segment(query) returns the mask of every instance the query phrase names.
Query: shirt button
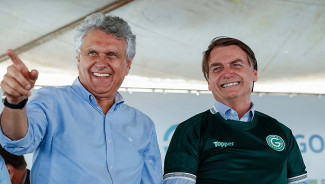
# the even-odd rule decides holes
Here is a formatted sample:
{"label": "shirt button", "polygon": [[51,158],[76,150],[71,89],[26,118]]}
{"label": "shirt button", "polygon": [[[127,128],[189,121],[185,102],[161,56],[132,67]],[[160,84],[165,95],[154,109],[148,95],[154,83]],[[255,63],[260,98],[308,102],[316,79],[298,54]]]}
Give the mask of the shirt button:
{"label": "shirt button", "polygon": [[231,113],[234,114],[235,113],[234,110],[231,110]]}
{"label": "shirt button", "polygon": [[111,142],[110,138],[108,141],[108,144],[112,143]]}
{"label": "shirt button", "polygon": [[113,167],[114,166],[110,165],[110,169],[113,169]]}

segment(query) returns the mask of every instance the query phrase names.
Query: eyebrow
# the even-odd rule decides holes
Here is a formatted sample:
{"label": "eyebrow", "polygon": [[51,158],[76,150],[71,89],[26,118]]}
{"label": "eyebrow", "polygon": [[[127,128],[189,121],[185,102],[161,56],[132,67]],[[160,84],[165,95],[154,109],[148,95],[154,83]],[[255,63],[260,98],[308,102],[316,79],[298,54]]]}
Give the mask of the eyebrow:
{"label": "eyebrow", "polygon": [[90,51],[94,51],[98,52],[96,49],[92,48],[88,48],[84,50],[86,51],[84,52],[88,53]]}
{"label": "eyebrow", "polygon": [[242,63],[243,63],[245,62],[240,59],[235,59],[237,60],[234,60],[230,62],[231,64],[235,63],[239,63],[237,62]]}
{"label": "eyebrow", "polygon": [[222,64],[218,63],[213,63],[210,65],[208,66],[211,67],[222,66]]}
{"label": "eyebrow", "polygon": [[[240,59],[236,59],[235,60],[228,62],[231,64],[236,63],[240,62],[238,63],[243,63],[245,62]],[[210,65],[208,66],[212,67],[216,66],[220,66],[224,65],[218,62],[217,63],[213,63]]]}
{"label": "eyebrow", "polygon": [[[114,50],[109,50],[105,52],[102,52],[107,55],[110,54],[118,55],[118,52]],[[94,51],[98,53],[102,53],[95,48],[86,48],[85,51],[87,53],[91,51]]]}

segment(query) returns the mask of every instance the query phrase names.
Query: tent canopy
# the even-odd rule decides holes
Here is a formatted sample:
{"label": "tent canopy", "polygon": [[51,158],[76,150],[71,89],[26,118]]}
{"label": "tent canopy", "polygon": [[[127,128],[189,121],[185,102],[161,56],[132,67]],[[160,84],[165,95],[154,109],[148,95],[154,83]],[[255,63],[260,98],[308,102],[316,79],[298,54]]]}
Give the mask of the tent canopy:
{"label": "tent canopy", "polygon": [[237,38],[248,44],[255,53],[259,68],[258,72],[259,78],[255,85],[255,92],[273,92],[298,93],[325,94],[325,36],[325,0],[276,0],[272,1],[264,0],[176,0],[142,0],[132,1],[95,0],[91,1],[83,0],[61,0],[51,1],[33,0],[29,1],[19,0],[14,1],[6,0],[1,0],[4,6],[0,6],[0,42],[0,79],[4,75],[7,66],[11,64],[5,54],[7,49],[16,49],[22,59],[30,69],[34,68],[40,71],[40,75],[36,85],[46,86],[50,85],[54,86],[71,84],[78,74],[76,63],[73,39],[73,27],[87,15],[98,11],[107,12],[112,15],[120,16],[128,22],[137,37],[137,53],[133,61],[131,72],[126,78],[122,86],[129,88],[148,88],[202,90],[207,90],[207,84],[201,71],[202,52],[206,49],[212,39],[218,36],[227,36]]}

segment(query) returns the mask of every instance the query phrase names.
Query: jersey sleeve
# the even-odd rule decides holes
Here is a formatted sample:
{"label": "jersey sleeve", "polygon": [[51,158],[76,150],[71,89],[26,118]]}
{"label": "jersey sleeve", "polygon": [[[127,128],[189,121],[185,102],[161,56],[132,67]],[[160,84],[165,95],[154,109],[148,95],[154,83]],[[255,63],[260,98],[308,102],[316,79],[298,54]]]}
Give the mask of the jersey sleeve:
{"label": "jersey sleeve", "polygon": [[194,125],[190,122],[184,122],[178,126],[175,131],[172,138],[168,149],[166,155],[164,165],[164,183],[167,184],[173,183],[173,184],[177,183],[182,184],[191,184],[195,183],[199,160],[200,126],[194,126],[200,123],[194,123]]}
{"label": "jersey sleeve", "polygon": [[287,166],[287,171],[288,183],[295,183],[295,184],[300,182],[305,183],[303,182],[308,182],[307,175],[306,167],[303,160],[302,155],[300,151],[299,147],[291,131],[288,133],[290,133],[288,137],[288,147]]}

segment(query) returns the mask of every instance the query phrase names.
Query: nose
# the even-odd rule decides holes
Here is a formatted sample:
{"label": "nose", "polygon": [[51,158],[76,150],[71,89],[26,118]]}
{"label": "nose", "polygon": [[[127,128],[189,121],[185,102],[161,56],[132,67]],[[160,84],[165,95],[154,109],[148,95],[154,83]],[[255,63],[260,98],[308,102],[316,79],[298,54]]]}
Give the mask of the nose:
{"label": "nose", "polygon": [[99,56],[96,61],[95,65],[99,67],[105,67],[106,66],[108,62],[107,63],[107,59],[105,54],[99,54]]}
{"label": "nose", "polygon": [[229,78],[233,76],[234,72],[234,71],[231,67],[227,66],[225,68],[224,66],[223,75],[225,78]]}

